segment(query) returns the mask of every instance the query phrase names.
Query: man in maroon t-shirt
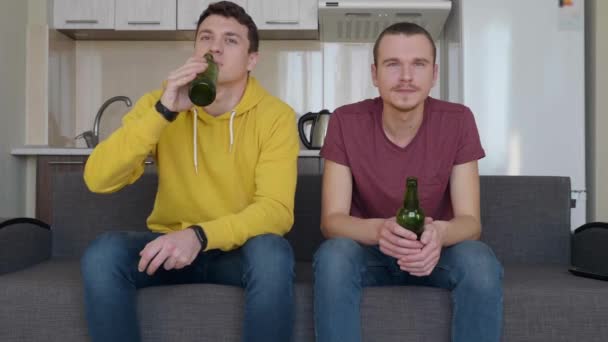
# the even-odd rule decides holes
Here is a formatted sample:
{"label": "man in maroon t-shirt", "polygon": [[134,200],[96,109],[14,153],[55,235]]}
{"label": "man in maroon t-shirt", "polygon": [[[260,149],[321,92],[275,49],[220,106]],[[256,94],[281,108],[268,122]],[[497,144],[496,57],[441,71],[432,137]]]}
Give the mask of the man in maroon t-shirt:
{"label": "man in maroon t-shirt", "polygon": [[[466,106],[433,99],[428,95],[437,78],[436,49],[431,36],[419,25],[398,22],[381,33],[374,47],[374,63],[371,68],[374,85],[379,89],[380,97],[340,107],[332,115],[321,155],[325,159],[321,229],[327,239],[316,252],[314,262],[315,328],[317,341],[361,341],[360,306],[362,288],[368,286],[397,285],[424,285],[449,289],[452,293],[453,310],[452,341],[500,341],[502,325],[502,267],[489,247],[478,240],[481,232],[479,194],[479,178],[477,160],[484,157],[473,114]],[[421,238],[397,224],[394,217],[403,200],[406,178],[412,176],[417,177],[420,203],[427,217]]]}

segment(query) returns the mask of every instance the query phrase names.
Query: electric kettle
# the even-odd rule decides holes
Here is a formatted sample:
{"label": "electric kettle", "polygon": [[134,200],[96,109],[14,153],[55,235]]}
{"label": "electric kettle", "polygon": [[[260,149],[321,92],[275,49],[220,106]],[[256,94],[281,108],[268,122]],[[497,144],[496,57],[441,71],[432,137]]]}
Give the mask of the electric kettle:
{"label": "electric kettle", "polygon": [[[316,150],[321,149],[323,144],[327,130],[331,112],[325,109],[317,113],[311,112],[302,115],[298,121],[298,127],[300,138],[304,146],[308,149]],[[308,135],[305,133],[304,126],[310,121],[310,131]]]}

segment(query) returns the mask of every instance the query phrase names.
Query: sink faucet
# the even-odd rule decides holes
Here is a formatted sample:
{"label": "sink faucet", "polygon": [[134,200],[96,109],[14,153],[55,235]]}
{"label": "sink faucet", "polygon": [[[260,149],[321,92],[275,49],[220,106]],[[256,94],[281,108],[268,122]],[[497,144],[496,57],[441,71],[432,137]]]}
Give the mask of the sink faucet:
{"label": "sink faucet", "polygon": [[129,108],[132,104],[130,98],[123,96],[114,96],[105,101],[99,109],[94,120],[93,131],[88,131],[84,132],[76,137],[75,139],[83,137],[85,141],[88,148],[92,148],[96,146],[99,142],[99,127],[101,118],[104,112],[108,106],[114,102],[123,101]]}
{"label": "sink faucet", "polygon": [[99,138],[99,126],[101,118],[106,108],[111,104],[118,101],[123,101],[129,108],[132,104],[131,101],[128,97],[124,96],[114,96],[105,101],[100,108],[97,113],[94,121],[93,134],[96,141],[95,145],[97,145]]}

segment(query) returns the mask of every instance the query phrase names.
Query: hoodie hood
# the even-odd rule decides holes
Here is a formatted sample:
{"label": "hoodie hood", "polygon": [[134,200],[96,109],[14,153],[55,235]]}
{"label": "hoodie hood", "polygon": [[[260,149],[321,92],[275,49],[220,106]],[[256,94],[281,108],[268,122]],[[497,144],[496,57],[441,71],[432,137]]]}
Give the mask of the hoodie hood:
{"label": "hoodie hood", "polygon": [[254,77],[249,76],[248,81],[243,96],[236,106],[230,111],[217,116],[213,116],[207,113],[202,106],[193,106],[190,111],[192,115],[193,125],[193,162],[196,174],[198,174],[198,143],[197,118],[199,118],[206,124],[214,125],[219,124],[226,124],[229,131],[230,141],[230,147],[229,151],[232,152],[234,143],[234,119],[239,116],[244,115],[257,105],[267,94],[266,90],[262,87]]}

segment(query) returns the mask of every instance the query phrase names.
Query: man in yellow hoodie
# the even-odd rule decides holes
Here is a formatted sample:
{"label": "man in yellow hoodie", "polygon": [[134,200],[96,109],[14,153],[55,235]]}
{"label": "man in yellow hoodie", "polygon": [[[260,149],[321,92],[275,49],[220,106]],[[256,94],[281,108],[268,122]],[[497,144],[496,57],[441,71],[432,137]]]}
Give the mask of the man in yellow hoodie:
{"label": "man in yellow hoodie", "polygon": [[[299,144],[295,127],[295,113],[289,106],[267,93],[250,74],[258,59],[258,33],[254,23],[241,7],[229,2],[212,3],[200,16],[197,29],[194,54],[183,66],[170,73],[161,90],[145,94],[124,118],[122,127],[95,148],[87,162],[84,175],[87,186],[94,192],[111,193],[135,182],[144,173],[144,160],[152,154],[156,162],[159,181],[154,208],[146,222],[151,232],[116,232],[103,234],[91,244],[82,259],[86,312],[90,335],[93,341],[140,341],[136,310],[136,290],[148,286],[185,283],[217,283],[244,287],[246,296],[243,332],[243,341],[290,341],[294,316],[293,299],[294,257],[289,243],[282,237],[292,227]],[[219,68],[216,99],[205,108],[192,105],[188,95],[188,86],[193,79],[208,67],[203,55],[211,52]]]}

